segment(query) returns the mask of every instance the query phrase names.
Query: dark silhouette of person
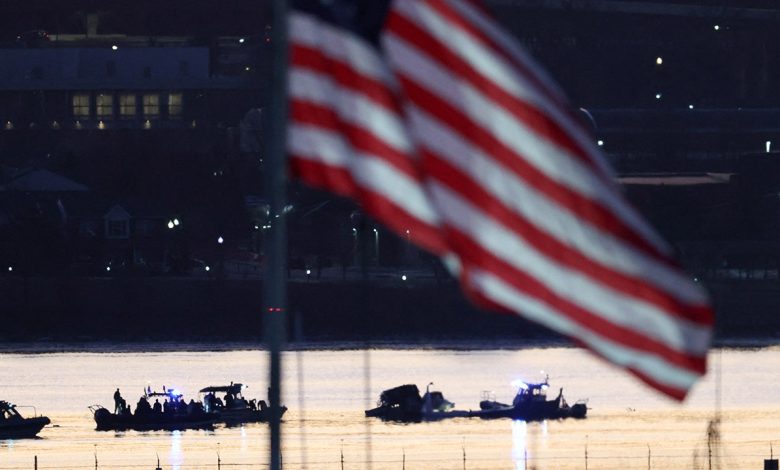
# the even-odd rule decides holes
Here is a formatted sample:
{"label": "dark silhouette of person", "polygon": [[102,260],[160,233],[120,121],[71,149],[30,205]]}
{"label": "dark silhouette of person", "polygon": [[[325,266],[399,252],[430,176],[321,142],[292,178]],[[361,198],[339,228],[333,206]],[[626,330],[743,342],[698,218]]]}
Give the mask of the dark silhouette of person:
{"label": "dark silhouette of person", "polygon": [[122,411],[122,403],[124,400],[121,396],[119,387],[117,388],[113,396],[115,404],[114,414],[115,413]]}
{"label": "dark silhouette of person", "polygon": [[135,416],[143,416],[148,414],[152,411],[149,403],[145,396],[142,396],[139,400],[136,407]]}
{"label": "dark silhouette of person", "polygon": [[155,400],[154,404],[152,408],[154,413],[161,414],[162,412],[162,406],[157,398]]}

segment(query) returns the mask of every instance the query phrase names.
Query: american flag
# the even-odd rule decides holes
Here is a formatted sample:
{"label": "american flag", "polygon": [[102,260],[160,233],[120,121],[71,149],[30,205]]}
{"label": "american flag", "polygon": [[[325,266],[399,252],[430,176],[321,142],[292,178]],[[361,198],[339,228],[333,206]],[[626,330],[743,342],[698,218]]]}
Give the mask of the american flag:
{"label": "american flag", "polygon": [[670,248],[624,199],[603,156],[552,80],[475,0],[295,0],[290,18],[290,61],[289,72],[290,120],[287,145],[294,174],[307,182],[357,200],[367,212],[397,233],[441,257],[459,279],[463,290],[479,305],[520,315],[568,336],[605,359],[624,368],[657,389],[680,400],[705,371],[714,320],[705,292],[675,264]]}

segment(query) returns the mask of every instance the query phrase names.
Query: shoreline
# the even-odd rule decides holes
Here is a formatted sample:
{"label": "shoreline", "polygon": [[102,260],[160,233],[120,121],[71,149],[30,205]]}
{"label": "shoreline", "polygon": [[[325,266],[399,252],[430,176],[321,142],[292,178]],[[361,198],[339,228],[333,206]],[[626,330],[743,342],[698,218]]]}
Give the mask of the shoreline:
{"label": "shoreline", "polygon": [[[242,341],[217,341],[201,342],[188,340],[178,341],[45,341],[7,341],[0,343],[0,354],[45,354],[68,353],[142,353],[189,352],[268,351],[263,342]],[[491,340],[482,339],[428,339],[424,340],[400,339],[363,341],[359,340],[347,341],[325,341],[319,340],[287,343],[283,352],[329,351],[398,350],[486,351],[561,348],[582,349],[565,339],[507,339]],[[780,338],[728,338],[715,340],[710,350],[759,349],[780,347]]]}

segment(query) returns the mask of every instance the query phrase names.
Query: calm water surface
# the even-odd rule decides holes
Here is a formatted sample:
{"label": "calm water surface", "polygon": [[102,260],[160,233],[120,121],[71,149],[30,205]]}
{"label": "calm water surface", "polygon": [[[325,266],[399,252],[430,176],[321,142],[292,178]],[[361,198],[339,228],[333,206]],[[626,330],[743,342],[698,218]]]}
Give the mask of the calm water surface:
{"label": "calm water surface", "polygon": [[[667,469],[708,468],[707,428],[719,400],[721,407],[720,445],[713,448],[714,468],[763,469],[763,459],[769,457],[771,442],[780,454],[780,347],[717,350],[711,353],[711,371],[719,364],[722,377],[719,399],[714,371],[699,383],[682,406],[662,397],[631,378],[578,349],[557,347],[515,350],[462,350],[380,349],[370,351],[370,391],[365,389],[365,350],[319,350],[285,353],[283,401],[291,410],[285,415],[283,443],[284,468],[342,469],[358,469],[536,469],[585,468],[594,469],[649,468]],[[156,390],[164,385],[182,390],[187,398],[195,397],[199,388],[236,381],[249,385],[245,396],[266,398],[267,353],[257,350],[217,351],[183,351],[187,346],[176,346],[177,352],[118,351],[31,353],[0,353],[0,398],[22,405],[32,405],[53,420],[36,439],[0,441],[0,469],[32,469],[35,455],[40,469],[84,469],[97,468],[154,470],[158,457],[163,470],[217,469],[218,457],[222,468],[267,468],[268,425],[256,424],[202,431],[164,432],[96,432],[87,405],[113,406],[112,395],[117,386],[133,406],[148,382]],[[492,390],[500,401],[512,401],[511,381],[520,378],[532,381],[543,379],[542,370],[549,374],[552,392],[561,386],[569,403],[587,397],[590,409],[588,419],[529,423],[502,420],[456,419],[433,423],[393,424],[363,418],[363,409],[372,405],[382,390],[404,383],[416,383],[422,390],[429,381],[459,408],[477,408],[482,390]]]}

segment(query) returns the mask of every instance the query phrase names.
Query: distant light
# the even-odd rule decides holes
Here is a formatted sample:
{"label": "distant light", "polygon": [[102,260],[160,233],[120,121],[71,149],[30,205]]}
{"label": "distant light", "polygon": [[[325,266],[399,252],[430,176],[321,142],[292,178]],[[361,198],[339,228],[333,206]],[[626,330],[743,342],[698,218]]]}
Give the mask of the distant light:
{"label": "distant light", "polygon": [[112,44],[111,49],[114,51],[118,50],[118,46],[117,45],[113,45]]}
{"label": "distant light", "polygon": [[173,220],[173,224],[177,226],[180,225],[180,220],[179,222],[178,218],[174,218]]}
{"label": "distant light", "polygon": [[259,226],[258,225],[254,225],[254,230],[259,230]]}
{"label": "distant light", "polygon": [[223,244],[224,240],[222,236],[219,236],[217,240],[218,245],[219,244]]}
{"label": "distant light", "polygon": [[306,274],[307,276],[311,274],[311,270],[310,269],[306,269]]}
{"label": "distant light", "polygon": [[245,38],[240,38],[238,42],[242,44],[245,42]]}
{"label": "distant light", "polygon": [[659,56],[659,57],[656,58],[656,64],[658,65],[662,65],[663,63],[663,58]]}
{"label": "distant light", "polygon": [[602,146],[604,145],[604,141],[602,140],[598,140],[597,143],[598,146]]}
{"label": "distant light", "polygon": [[12,272],[13,271],[13,267],[12,266],[8,266],[8,272]]}
{"label": "distant light", "polygon": [[378,231],[375,227],[373,230],[374,233],[378,233]]}
{"label": "distant light", "polygon": [[193,128],[197,127],[197,123],[196,120],[192,120],[191,124],[190,124],[192,128]]}
{"label": "distant light", "polygon": [[173,221],[169,220],[167,224],[167,226],[169,229],[173,229],[175,224],[174,223]]}
{"label": "distant light", "polygon": [[7,121],[5,124],[4,128],[7,130],[12,130],[14,127],[13,123],[11,121]]}
{"label": "distant light", "polygon": [[692,110],[693,108],[694,110],[694,106],[693,104],[689,104],[688,108]]}
{"label": "distant light", "polygon": [[147,119],[144,123],[143,126],[144,129],[149,129],[151,128],[151,124],[150,120]]}
{"label": "distant light", "polygon": [[696,277],[693,278],[694,282],[699,282],[699,279]]}
{"label": "distant light", "polygon": [[82,129],[82,123],[81,125],[80,121],[75,121],[75,123],[74,125],[76,129]]}
{"label": "distant light", "polygon": [[766,141],[765,144],[766,153],[770,153],[771,149],[771,141]]}
{"label": "distant light", "polygon": [[245,69],[245,71],[249,71],[251,70],[250,66],[246,66]]}
{"label": "distant light", "polygon": [[54,129],[60,129],[60,125],[57,120],[53,121],[52,122],[51,127]]}
{"label": "distant light", "polygon": [[713,27],[715,31],[718,31],[720,28],[720,26],[716,24],[717,25],[713,25],[715,26]]}
{"label": "distant light", "polygon": [[111,267],[110,266],[106,266],[106,271],[109,272],[111,271]]}
{"label": "distant light", "polygon": [[210,267],[208,266],[209,265],[205,266],[205,271],[208,272],[210,271]]}
{"label": "distant light", "polygon": [[356,228],[352,228],[352,232],[355,233],[357,233],[357,229]]}
{"label": "distant light", "polygon": [[98,129],[102,129],[101,130],[105,129],[105,124],[101,119],[98,124]]}
{"label": "distant light", "polygon": [[405,231],[408,236],[410,234],[410,230],[409,229],[405,229],[407,230]]}
{"label": "distant light", "polygon": [[407,277],[405,274],[401,276],[401,280],[404,281],[408,280],[407,279]]}
{"label": "distant light", "polygon": [[661,99],[662,95],[661,93],[657,93],[655,96],[656,99]]}

